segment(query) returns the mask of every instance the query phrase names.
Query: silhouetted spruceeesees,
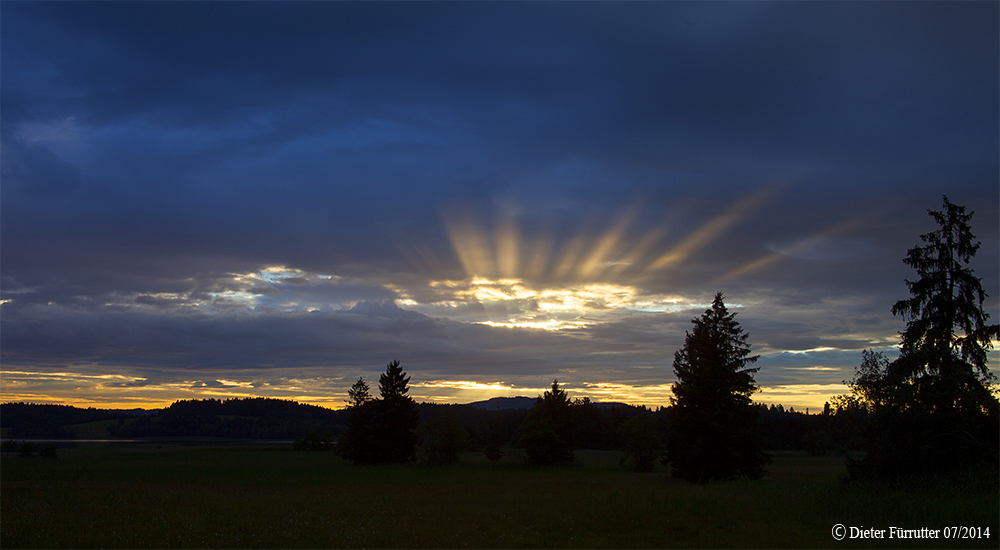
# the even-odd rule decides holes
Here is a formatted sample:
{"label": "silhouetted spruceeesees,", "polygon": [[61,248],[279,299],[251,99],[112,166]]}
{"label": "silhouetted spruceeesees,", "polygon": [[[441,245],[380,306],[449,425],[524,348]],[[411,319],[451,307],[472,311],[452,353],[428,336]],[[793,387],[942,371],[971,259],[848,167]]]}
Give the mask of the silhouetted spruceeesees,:
{"label": "silhouetted spruceeesees,", "polygon": [[369,464],[374,463],[374,446],[371,440],[373,433],[373,429],[375,413],[369,386],[360,376],[349,391],[348,410],[348,425],[346,431],[341,434],[337,447],[338,454],[356,464]]}
{"label": "silhouetted spruceeesees,", "polygon": [[693,319],[694,329],[686,334],[684,346],[675,353],[673,365],[677,381],[672,387],[674,396],[668,426],[668,460],[673,467],[673,476],[696,482],[743,477],[760,478],[771,458],[762,450],[759,432],[759,409],[752,404],[751,396],[758,388],[753,376],[759,369],[747,367],[760,357],[750,355],[748,337],[735,319],[735,313],[729,313],[719,292],[708,310],[699,318]]}
{"label": "silhouetted spruceeesees,", "polygon": [[545,391],[542,397],[538,399],[522,423],[519,444],[524,447],[530,464],[544,466],[557,465],[572,461],[574,457],[573,451],[574,447],[573,420],[571,407],[573,406],[564,390],[559,387],[558,380],[554,380],[550,391]]}
{"label": "silhouetted spruceeesees,", "polygon": [[407,395],[409,378],[400,366],[400,362],[396,359],[387,365],[386,372],[380,375],[379,383],[380,399],[372,399],[367,383],[360,377],[349,392],[349,411],[348,428],[341,438],[338,447],[339,453],[356,464],[396,463],[410,461],[415,457],[416,443],[415,431],[419,422],[419,417],[413,399]]}
{"label": "silhouetted spruceeesees,", "polygon": [[870,351],[850,383],[853,399],[875,416],[865,439],[866,458],[859,461],[848,460],[850,477],[889,480],[912,479],[917,476],[950,472],[988,462],[994,470],[1000,461],[1000,404],[993,392],[996,377],[987,368],[987,354],[993,339],[1000,337],[1000,326],[987,324],[990,317],[982,307],[987,294],[969,264],[980,246],[969,224],[974,213],[950,202],[945,195],[942,211],[928,211],[940,227],[935,231],[920,236],[925,245],[911,248],[903,261],[918,272],[918,280],[905,280],[912,297],[897,302],[892,308],[893,315],[902,315],[907,321],[906,329],[900,333],[900,355],[894,362]]}

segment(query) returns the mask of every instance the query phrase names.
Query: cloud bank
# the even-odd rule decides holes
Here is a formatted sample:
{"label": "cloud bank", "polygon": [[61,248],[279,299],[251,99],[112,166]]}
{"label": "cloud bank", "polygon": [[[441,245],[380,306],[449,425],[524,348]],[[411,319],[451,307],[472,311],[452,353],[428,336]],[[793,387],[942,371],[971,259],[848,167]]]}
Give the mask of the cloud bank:
{"label": "cloud bank", "polygon": [[900,260],[934,225],[925,210],[939,208],[943,194],[977,212],[972,225],[983,244],[974,267],[990,294],[986,311],[1000,315],[1000,153],[998,5],[987,3],[608,3],[75,3],[0,4],[0,248],[0,389],[4,400],[160,406],[180,397],[268,394],[338,407],[357,376],[375,377],[389,360],[401,359],[419,399],[462,402],[498,395],[535,395],[557,377],[575,396],[666,405],[673,357],[692,319],[722,290],[758,353],[763,401],[816,407],[843,387],[864,348],[891,350],[904,323],[888,313],[913,275]]}

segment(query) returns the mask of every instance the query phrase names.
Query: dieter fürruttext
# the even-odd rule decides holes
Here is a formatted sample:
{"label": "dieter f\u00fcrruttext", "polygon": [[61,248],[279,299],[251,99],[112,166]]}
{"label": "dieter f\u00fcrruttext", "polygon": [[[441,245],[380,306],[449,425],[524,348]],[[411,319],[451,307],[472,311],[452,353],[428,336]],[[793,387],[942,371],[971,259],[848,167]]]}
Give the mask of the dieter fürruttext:
{"label": "dieter f\u00fcrruttext", "polygon": [[845,526],[841,524],[835,524],[830,532],[835,540],[852,539],[990,539],[990,527],[952,526],[936,529],[926,527],[911,529],[892,526],[884,529],[860,526]]}

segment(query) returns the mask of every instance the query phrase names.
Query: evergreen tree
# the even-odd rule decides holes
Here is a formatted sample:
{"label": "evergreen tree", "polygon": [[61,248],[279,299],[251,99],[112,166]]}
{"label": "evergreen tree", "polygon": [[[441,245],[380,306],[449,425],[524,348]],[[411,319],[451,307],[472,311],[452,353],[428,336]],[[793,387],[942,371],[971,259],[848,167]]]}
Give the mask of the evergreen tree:
{"label": "evergreen tree", "polygon": [[409,378],[400,366],[400,362],[396,360],[389,363],[379,379],[380,400],[371,397],[369,385],[360,377],[348,392],[348,428],[342,435],[338,445],[338,453],[356,464],[397,463],[412,460],[415,456],[417,438],[415,432],[419,419],[414,401],[407,395]]}
{"label": "evergreen tree", "polygon": [[525,448],[529,463],[533,465],[548,466],[562,464],[574,460],[573,443],[572,404],[569,400],[565,391],[559,387],[558,380],[554,380],[550,391],[545,391],[542,397],[538,399],[522,423],[519,443]]}
{"label": "evergreen tree", "polygon": [[360,376],[348,392],[348,426],[346,431],[341,435],[337,447],[338,454],[356,464],[371,464],[376,462],[374,434],[375,410],[376,405],[370,393],[369,385]]}
{"label": "evergreen tree", "polygon": [[980,247],[968,224],[975,212],[965,213],[965,207],[954,205],[944,196],[943,211],[927,211],[940,226],[939,230],[920,236],[927,245],[911,248],[903,262],[914,268],[920,277],[917,281],[905,280],[912,297],[897,302],[892,309],[893,315],[902,315],[907,321],[906,329],[901,334],[901,355],[892,368],[898,382],[914,382],[920,399],[935,409],[981,410],[989,405],[990,385],[996,381],[986,364],[992,338],[1000,338],[1000,326],[987,324],[991,316],[983,310],[983,302],[987,296],[979,279],[968,265]]}
{"label": "evergreen tree", "polygon": [[1000,326],[988,324],[990,316],[983,309],[983,302],[987,296],[979,280],[968,265],[980,247],[968,224],[974,214],[944,198],[942,211],[927,211],[938,224],[940,229],[920,236],[925,245],[911,248],[903,262],[918,271],[919,279],[905,281],[912,297],[897,302],[892,309],[893,315],[902,315],[908,322],[901,336],[899,359],[891,362],[868,355],[851,384],[853,398],[875,415],[865,438],[866,459],[848,462],[851,478],[900,479],[955,470],[983,463],[997,464],[1000,444],[1000,405],[994,393],[995,378],[986,365],[992,339],[1000,337]]}
{"label": "evergreen tree", "polygon": [[673,366],[677,381],[672,387],[673,394],[668,431],[668,460],[672,466],[674,476],[693,481],[702,482],[714,479],[760,478],[771,458],[762,451],[759,433],[758,408],[752,404],[751,395],[759,389],[753,375],[760,369],[748,367],[760,356],[752,356],[747,335],[726,307],[721,292],[716,295],[712,305],[701,317],[693,319],[694,329],[686,334],[684,347],[675,352]]}
{"label": "evergreen tree", "polygon": [[375,430],[378,452],[378,461],[390,463],[404,462],[414,460],[417,440],[415,431],[419,422],[419,418],[415,402],[407,394],[409,390],[408,385],[410,379],[402,369],[399,360],[394,360],[387,365],[385,373],[381,374],[379,380],[379,390],[381,398],[378,404]]}
{"label": "evergreen tree", "polygon": [[364,381],[363,377],[360,377],[352,386],[348,393],[349,398],[348,402],[350,408],[359,408],[372,400],[372,398],[369,385]]}

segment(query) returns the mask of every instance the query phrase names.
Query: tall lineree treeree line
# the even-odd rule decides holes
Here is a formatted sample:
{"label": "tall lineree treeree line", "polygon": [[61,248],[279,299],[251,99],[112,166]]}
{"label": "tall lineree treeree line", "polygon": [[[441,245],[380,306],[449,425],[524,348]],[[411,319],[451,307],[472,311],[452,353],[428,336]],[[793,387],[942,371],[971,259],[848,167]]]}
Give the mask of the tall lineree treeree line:
{"label": "tall lineree treeree line", "polygon": [[762,450],[759,428],[759,410],[752,404],[751,395],[759,390],[753,375],[760,369],[748,367],[760,357],[751,355],[748,337],[735,319],[735,313],[728,313],[721,292],[716,295],[712,305],[701,317],[693,319],[694,329],[686,334],[684,346],[675,353],[673,366],[677,381],[672,387],[674,397],[669,419],[667,459],[671,464],[674,476],[692,481],[703,482],[716,479],[760,478],[771,458]]}
{"label": "tall lineree treeree line", "polygon": [[400,362],[396,359],[387,365],[386,372],[380,375],[379,383],[380,399],[371,398],[369,385],[360,377],[349,391],[348,410],[348,427],[338,443],[338,452],[345,458],[356,464],[396,463],[409,461],[414,458],[416,446],[415,432],[418,422],[418,414],[413,399],[407,395],[409,378],[400,366]]}
{"label": "tall lineree treeree line", "polygon": [[980,247],[969,224],[974,213],[951,203],[945,195],[942,211],[928,211],[940,228],[920,237],[926,245],[911,248],[903,262],[917,270],[919,280],[905,280],[912,297],[896,302],[891,311],[907,320],[906,329],[900,333],[900,357],[891,362],[870,351],[850,384],[854,399],[875,415],[865,440],[866,459],[847,462],[851,478],[899,479],[958,470],[985,463],[996,466],[1000,461],[1000,404],[995,395],[996,377],[987,369],[987,353],[994,338],[1000,337],[1000,326],[988,324],[990,316],[982,309],[986,294],[979,279],[968,266]]}

